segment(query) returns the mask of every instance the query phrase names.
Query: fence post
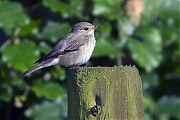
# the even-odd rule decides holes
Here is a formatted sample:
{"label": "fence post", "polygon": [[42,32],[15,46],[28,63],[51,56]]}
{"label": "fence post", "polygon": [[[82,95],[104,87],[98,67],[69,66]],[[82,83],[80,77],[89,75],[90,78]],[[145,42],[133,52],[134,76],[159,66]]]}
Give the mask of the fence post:
{"label": "fence post", "polygon": [[119,67],[81,67],[69,69],[67,74],[68,82],[68,120],[143,120],[144,118],[143,98],[142,91],[142,85],[140,76],[138,71],[136,67],[126,66],[121,66]]}

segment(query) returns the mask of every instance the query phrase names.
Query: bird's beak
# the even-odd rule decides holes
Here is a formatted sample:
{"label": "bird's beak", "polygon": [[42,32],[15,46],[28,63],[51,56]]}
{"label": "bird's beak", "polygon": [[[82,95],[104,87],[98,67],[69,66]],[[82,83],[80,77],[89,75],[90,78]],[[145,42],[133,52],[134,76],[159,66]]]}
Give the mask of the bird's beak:
{"label": "bird's beak", "polygon": [[94,30],[101,27],[102,26],[94,26],[93,30]]}
{"label": "bird's beak", "polygon": [[102,27],[100,26],[95,26],[95,29]]}

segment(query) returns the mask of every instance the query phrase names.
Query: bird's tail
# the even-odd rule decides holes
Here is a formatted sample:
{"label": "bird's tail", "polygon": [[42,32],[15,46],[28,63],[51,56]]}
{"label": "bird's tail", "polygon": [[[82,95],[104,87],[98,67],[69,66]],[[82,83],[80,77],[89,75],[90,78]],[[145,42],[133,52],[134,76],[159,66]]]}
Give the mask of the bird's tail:
{"label": "bird's tail", "polygon": [[52,59],[47,59],[49,60],[43,61],[39,63],[35,66],[26,71],[21,74],[21,76],[22,78],[33,72],[35,72],[35,71],[40,69],[43,68],[51,66],[56,64],[58,63],[53,62],[52,64]]}
{"label": "bird's tail", "polygon": [[33,72],[42,68],[44,67],[39,65],[41,64],[37,64],[37,65],[29,69],[21,74],[21,76],[22,78]]}

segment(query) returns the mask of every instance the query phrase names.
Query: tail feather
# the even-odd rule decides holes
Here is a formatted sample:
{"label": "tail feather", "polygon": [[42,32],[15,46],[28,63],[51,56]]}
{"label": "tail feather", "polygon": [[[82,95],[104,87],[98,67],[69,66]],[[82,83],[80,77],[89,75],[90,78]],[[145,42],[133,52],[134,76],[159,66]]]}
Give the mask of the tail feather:
{"label": "tail feather", "polygon": [[21,76],[22,78],[33,72],[42,68],[44,67],[42,65],[41,67],[38,63],[37,65],[29,69],[21,74]]}
{"label": "tail feather", "polygon": [[45,61],[43,61],[39,63],[35,66],[31,68],[23,73],[22,73],[21,77],[24,77],[29,74],[36,71],[37,70],[38,70],[42,68],[48,67],[53,65],[58,64],[59,60],[58,58],[56,59],[49,59]]}

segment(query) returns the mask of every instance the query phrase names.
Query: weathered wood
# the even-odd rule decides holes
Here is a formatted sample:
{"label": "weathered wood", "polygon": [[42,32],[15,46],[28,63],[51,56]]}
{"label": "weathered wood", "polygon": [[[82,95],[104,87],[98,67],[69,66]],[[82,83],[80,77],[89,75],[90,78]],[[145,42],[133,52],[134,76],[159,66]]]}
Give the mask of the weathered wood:
{"label": "weathered wood", "polygon": [[67,76],[68,78],[68,120],[144,120],[144,113],[142,95],[142,85],[140,76],[138,71],[136,67],[126,66],[122,66],[118,67],[82,67],[70,69],[69,68]]}

